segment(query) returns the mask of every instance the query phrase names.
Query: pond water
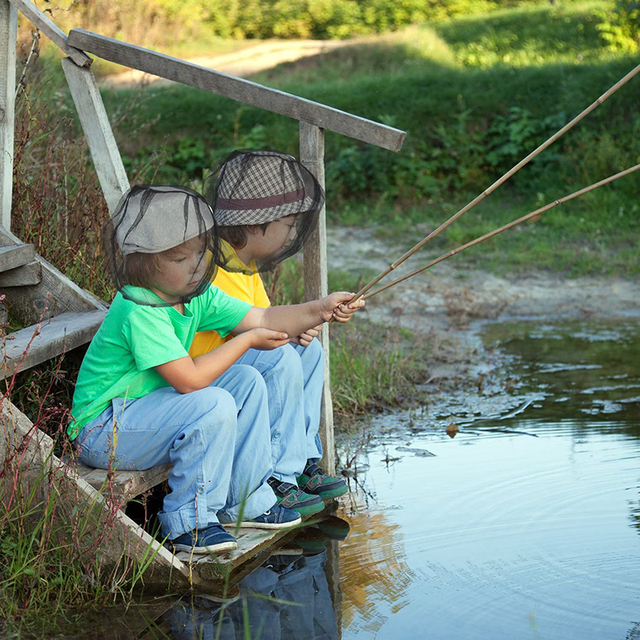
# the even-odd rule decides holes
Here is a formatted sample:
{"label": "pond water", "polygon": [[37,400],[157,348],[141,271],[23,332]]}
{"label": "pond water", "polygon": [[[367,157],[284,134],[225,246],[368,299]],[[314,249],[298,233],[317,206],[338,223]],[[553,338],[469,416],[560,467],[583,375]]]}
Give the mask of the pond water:
{"label": "pond water", "polygon": [[428,404],[413,411],[372,417],[363,427],[369,437],[352,436],[340,442],[340,458],[347,463],[351,492],[334,519],[312,530],[276,554],[240,584],[240,599],[224,604],[203,595],[167,604],[139,638],[261,638],[265,640],[431,639],[640,640],[640,317],[629,317],[614,321],[539,322],[522,319],[477,327],[492,371],[479,377],[472,389],[449,384],[430,394]]}
{"label": "pond water", "polygon": [[[222,612],[219,604],[198,599],[177,604],[164,617],[165,629],[172,637],[243,638],[244,622],[249,622],[253,638],[337,638],[530,639],[629,640],[640,635],[640,320],[632,317],[600,324],[589,319],[569,323],[516,320],[478,327],[491,363],[500,365],[470,390],[449,385],[430,397],[428,405],[411,412],[374,417],[366,426],[370,439],[351,438],[341,443],[341,458],[349,463],[351,493],[338,512],[350,525],[349,535],[340,543],[341,533],[302,541],[303,555],[277,554],[241,584],[241,592],[266,595],[237,600]],[[446,429],[453,421],[459,430],[451,438]]]}
{"label": "pond water", "polygon": [[[508,370],[518,378],[507,395],[496,386],[471,396],[468,410],[459,400],[459,391],[443,392],[450,397],[435,401],[425,415],[410,416],[402,433],[377,436],[362,461],[370,466],[361,475],[359,491],[346,511],[353,529],[341,548],[342,638],[429,638],[640,639],[640,324],[637,319],[599,325],[587,320],[563,325],[518,321],[483,327],[484,344],[497,344],[509,360]],[[444,429],[453,417],[460,430],[452,440]],[[505,416],[488,419],[493,397]],[[377,422],[393,427],[385,417]]]}

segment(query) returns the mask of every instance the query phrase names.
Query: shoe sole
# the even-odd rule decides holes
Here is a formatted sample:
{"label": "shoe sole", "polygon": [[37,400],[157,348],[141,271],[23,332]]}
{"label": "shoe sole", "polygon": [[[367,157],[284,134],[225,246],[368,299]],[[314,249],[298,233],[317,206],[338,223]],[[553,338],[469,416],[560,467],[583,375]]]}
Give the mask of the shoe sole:
{"label": "shoe sole", "polygon": [[224,523],[223,526],[232,530],[238,527],[241,528],[252,528],[270,530],[287,529],[295,526],[301,523],[302,519],[300,517],[295,520],[284,523],[261,523],[248,520],[249,521],[242,521],[239,523]]}
{"label": "shoe sole", "polygon": [[237,543],[235,542],[227,542],[201,547],[197,547],[180,544],[176,544],[172,545],[175,552],[183,551],[196,554],[217,553],[236,550],[237,548]]}

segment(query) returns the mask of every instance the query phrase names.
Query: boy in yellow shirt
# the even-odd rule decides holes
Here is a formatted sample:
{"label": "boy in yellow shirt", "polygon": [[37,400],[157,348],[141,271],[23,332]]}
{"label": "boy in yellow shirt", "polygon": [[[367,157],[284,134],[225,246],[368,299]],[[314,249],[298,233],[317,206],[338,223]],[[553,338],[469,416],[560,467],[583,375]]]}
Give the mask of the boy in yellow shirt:
{"label": "boy in yellow shirt", "polygon": [[[212,283],[229,295],[261,308],[271,305],[259,272],[273,269],[279,262],[300,250],[305,240],[314,228],[324,201],[322,189],[311,173],[291,156],[271,151],[235,151],[224,161],[218,173],[213,209],[222,243],[223,262]],[[266,383],[269,406],[273,473],[268,481],[275,493],[280,506],[295,510],[304,515],[323,510],[324,502],[346,492],[347,488],[343,480],[323,473],[318,464],[323,455],[318,433],[324,373],[323,351],[316,337],[318,328],[308,330],[287,344],[271,351],[249,350],[238,362],[256,367]],[[227,340],[214,331],[196,333],[189,353],[193,358],[217,348]]]}

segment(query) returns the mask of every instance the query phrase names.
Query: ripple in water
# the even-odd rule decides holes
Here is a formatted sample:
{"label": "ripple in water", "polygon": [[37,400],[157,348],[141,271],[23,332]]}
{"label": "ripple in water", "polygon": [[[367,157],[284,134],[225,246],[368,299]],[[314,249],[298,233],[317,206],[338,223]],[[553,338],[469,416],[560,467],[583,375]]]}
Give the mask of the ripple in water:
{"label": "ripple in water", "polygon": [[[467,406],[461,393],[440,401],[434,398],[423,414],[399,415],[397,423],[389,424],[389,415],[379,419],[378,434],[358,462],[365,470],[350,481],[355,492],[343,510],[353,529],[341,548],[342,638],[510,639],[514,638],[599,640],[639,638],[640,600],[640,402],[637,392],[640,376],[639,326],[627,322],[606,328],[517,326],[507,345],[510,354],[522,358],[519,374],[527,381],[516,393],[474,398]],[[454,417],[462,429],[452,440],[443,429]],[[416,456],[415,450],[426,450],[434,456]],[[379,433],[383,423],[389,433]],[[495,334],[505,335],[503,326]]]}

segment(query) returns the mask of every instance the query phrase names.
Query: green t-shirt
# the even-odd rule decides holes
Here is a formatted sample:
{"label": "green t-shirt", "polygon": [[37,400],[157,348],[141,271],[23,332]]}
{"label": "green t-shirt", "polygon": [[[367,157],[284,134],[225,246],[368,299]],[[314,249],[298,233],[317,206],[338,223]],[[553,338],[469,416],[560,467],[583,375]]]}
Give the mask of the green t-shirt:
{"label": "green t-shirt", "polygon": [[[184,305],[184,316],[172,307],[153,307],[127,300],[118,292],[103,323],[90,344],[79,372],[73,400],[72,419],[67,431],[72,440],[83,427],[107,408],[114,398],[139,398],[168,385],[153,367],[187,356],[196,331],[216,330],[222,336],[228,335],[246,315],[252,305],[229,296],[213,285],[202,294]],[[151,302],[160,300],[152,291],[131,287],[134,297],[148,296]]]}

